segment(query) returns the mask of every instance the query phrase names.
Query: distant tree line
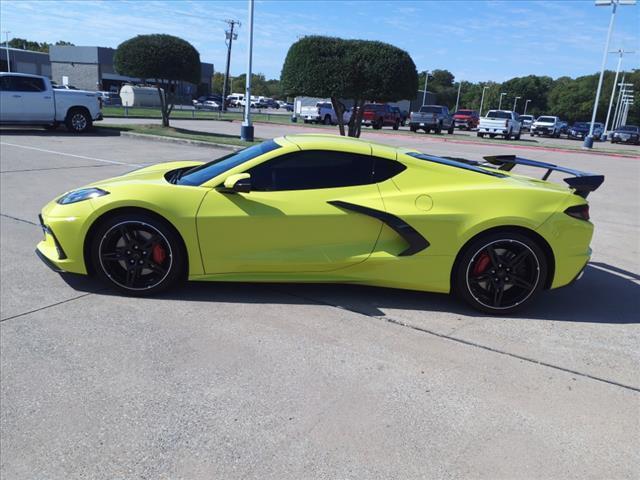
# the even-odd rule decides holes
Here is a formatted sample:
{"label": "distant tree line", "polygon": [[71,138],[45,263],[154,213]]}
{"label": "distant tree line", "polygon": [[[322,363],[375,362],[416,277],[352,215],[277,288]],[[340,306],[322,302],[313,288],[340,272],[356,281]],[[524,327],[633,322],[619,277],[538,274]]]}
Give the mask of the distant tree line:
{"label": "distant tree line", "polygon": [[[564,76],[554,80],[550,77],[533,75],[513,78],[502,83],[492,82],[482,82],[474,83],[462,80],[459,108],[479,109],[481,100],[483,87],[487,87],[483,104],[483,114],[489,109],[498,109],[500,93],[505,92],[502,102],[502,109],[512,109],[515,97],[520,96],[515,110],[522,115],[527,99],[531,100],[527,107],[527,113],[536,116],[544,114],[556,115],[570,122],[591,120],[593,105],[599,74],[593,74],[574,78]],[[447,70],[433,70],[428,81],[428,90],[435,93],[438,103],[455,108],[458,86],[453,74]],[[597,113],[597,121],[605,122],[615,75],[614,71],[606,71]],[[630,111],[627,123],[640,125],[640,101],[636,100]],[[640,90],[640,70],[635,70],[626,73],[625,82],[634,84],[636,93]],[[420,88],[424,87],[425,76],[423,72],[418,75]],[[618,84],[622,82],[622,74],[619,75]]]}
{"label": "distant tree line", "polygon": [[[13,38],[9,40],[9,47],[18,49],[27,50],[45,53],[48,53],[51,45],[62,46],[74,46],[73,43],[61,40],[58,41],[54,44],[44,42],[40,43],[41,42],[32,41],[20,38]],[[2,42],[4,47],[5,42]]]}

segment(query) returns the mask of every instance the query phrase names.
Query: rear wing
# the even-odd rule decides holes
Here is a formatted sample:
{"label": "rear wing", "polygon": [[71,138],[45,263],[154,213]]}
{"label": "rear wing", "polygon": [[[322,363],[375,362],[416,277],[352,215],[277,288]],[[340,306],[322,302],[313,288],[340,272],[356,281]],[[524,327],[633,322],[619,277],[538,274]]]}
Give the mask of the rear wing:
{"label": "rear wing", "polygon": [[554,164],[532,160],[511,155],[499,155],[495,156],[487,156],[483,157],[487,162],[498,167],[499,170],[510,171],[517,165],[521,165],[546,169],[546,173],[543,175],[542,180],[547,180],[552,172],[556,171],[572,175],[572,177],[565,178],[564,181],[574,190],[576,194],[584,198],[591,192],[596,190],[604,181],[604,175],[599,175],[559,166]]}

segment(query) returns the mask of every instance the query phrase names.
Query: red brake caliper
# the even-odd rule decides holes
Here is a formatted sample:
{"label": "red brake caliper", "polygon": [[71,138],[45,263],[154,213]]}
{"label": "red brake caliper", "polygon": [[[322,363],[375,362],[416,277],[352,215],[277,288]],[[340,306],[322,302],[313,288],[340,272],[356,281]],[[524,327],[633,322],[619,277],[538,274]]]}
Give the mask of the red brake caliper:
{"label": "red brake caliper", "polygon": [[155,263],[159,265],[163,263],[166,258],[166,253],[163,247],[159,244],[155,244],[152,248],[152,258]]}
{"label": "red brake caliper", "polygon": [[490,258],[488,254],[484,253],[483,252],[475,264],[474,267],[473,272],[472,272],[474,276],[477,276],[484,272],[489,265],[490,263]]}

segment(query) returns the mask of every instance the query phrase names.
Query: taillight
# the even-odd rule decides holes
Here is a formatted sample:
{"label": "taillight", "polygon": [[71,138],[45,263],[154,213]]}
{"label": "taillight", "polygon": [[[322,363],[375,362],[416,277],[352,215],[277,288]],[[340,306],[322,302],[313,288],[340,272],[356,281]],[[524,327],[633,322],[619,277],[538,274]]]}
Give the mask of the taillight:
{"label": "taillight", "polygon": [[568,215],[575,218],[586,221],[590,219],[589,212],[589,204],[584,204],[582,205],[573,206],[568,208],[563,212]]}

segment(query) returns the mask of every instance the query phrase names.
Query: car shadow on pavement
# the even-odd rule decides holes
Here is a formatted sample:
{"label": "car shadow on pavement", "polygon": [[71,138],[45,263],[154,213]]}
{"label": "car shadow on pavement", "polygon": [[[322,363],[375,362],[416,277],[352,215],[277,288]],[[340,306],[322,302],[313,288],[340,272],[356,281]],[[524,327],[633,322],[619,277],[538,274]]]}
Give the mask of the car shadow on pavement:
{"label": "car shadow on pavement", "polygon": [[96,127],[86,132],[80,134],[67,131],[63,126],[61,126],[54,130],[48,130],[44,128],[33,127],[15,128],[0,128],[0,136],[36,136],[49,137],[53,136],[60,137],[109,137],[120,136],[120,131],[116,129],[104,128],[99,128],[96,124]]}
{"label": "car shadow on pavement", "polygon": [[[188,282],[179,288],[160,294],[152,298],[185,301],[262,304],[314,304],[334,306],[369,316],[385,318],[387,309],[444,312],[474,317],[490,318],[471,309],[450,295],[355,285],[319,284],[292,284],[213,282]],[[543,292],[532,305],[509,318],[589,323],[620,324],[640,323],[640,285],[638,281],[640,275],[601,263],[596,262],[588,266],[583,277],[573,285],[555,290]],[[82,276],[63,274],[63,278],[73,289],[104,295],[120,295],[116,290],[106,288],[95,280]]]}

